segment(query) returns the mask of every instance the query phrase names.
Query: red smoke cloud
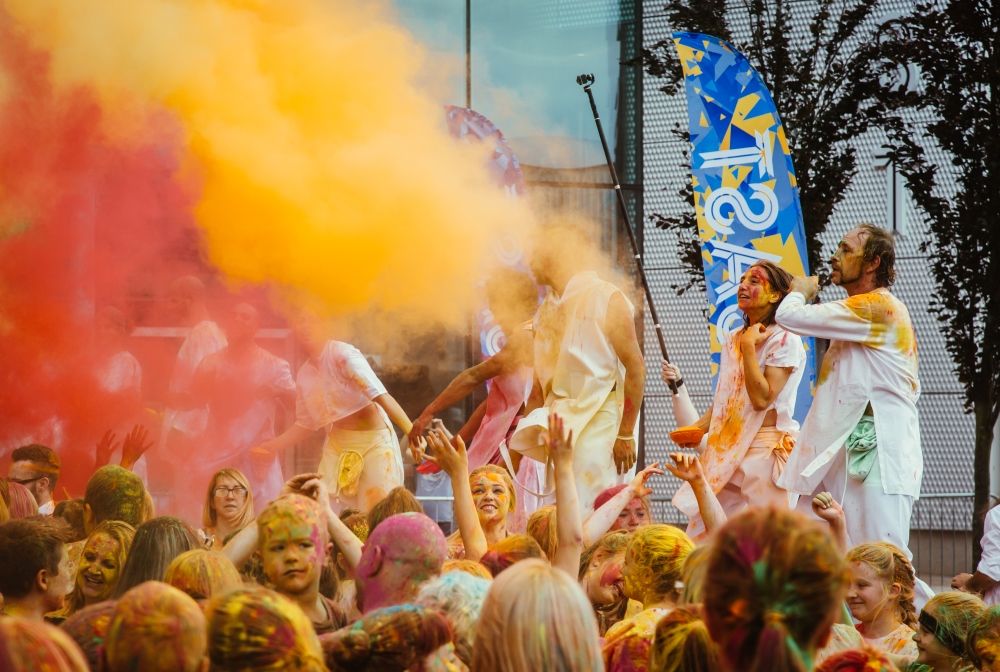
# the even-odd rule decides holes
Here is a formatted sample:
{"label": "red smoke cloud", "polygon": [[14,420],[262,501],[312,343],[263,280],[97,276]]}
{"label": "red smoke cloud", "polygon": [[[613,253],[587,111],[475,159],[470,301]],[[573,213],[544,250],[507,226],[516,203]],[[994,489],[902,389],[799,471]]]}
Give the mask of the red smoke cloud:
{"label": "red smoke cloud", "polygon": [[93,465],[94,441],[121,417],[120,401],[100,391],[95,375],[94,314],[106,305],[116,305],[127,312],[135,306],[136,291],[153,291],[195,264],[183,262],[198,247],[191,213],[197,190],[179,178],[178,166],[184,139],[168,114],[154,110],[131,115],[128,133],[106,127],[109,117],[88,89],[55,92],[49,82],[46,55],[29,50],[6,18],[0,15],[0,372],[0,457],[29,438],[54,445],[64,461],[62,485],[75,495],[81,492]]}

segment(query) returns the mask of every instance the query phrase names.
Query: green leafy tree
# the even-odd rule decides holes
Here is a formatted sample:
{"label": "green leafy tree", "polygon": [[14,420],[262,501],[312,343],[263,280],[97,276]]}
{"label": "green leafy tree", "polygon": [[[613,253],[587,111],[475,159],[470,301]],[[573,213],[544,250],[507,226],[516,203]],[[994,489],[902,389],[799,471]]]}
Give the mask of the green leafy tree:
{"label": "green leafy tree", "polygon": [[[896,163],[905,177],[913,201],[926,216],[931,236],[924,244],[937,283],[932,304],[965,393],[965,407],[975,418],[974,476],[975,512],[988,506],[990,456],[1000,405],[1000,3],[993,0],[953,0],[916,5],[911,15],[893,23],[882,46],[884,59],[880,70],[887,103],[894,112],[886,121]],[[935,165],[926,150],[935,145],[947,154],[951,164]],[[979,558],[982,519],[974,516],[974,557]],[[918,77],[901,77],[900,73],[916,73]],[[930,118],[930,123],[915,123]]]}

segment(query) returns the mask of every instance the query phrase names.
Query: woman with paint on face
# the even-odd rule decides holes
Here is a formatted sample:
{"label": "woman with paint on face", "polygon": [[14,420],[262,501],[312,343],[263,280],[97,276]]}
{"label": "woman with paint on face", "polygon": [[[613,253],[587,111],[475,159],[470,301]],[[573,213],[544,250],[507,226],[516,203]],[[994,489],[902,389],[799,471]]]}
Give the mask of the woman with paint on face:
{"label": "woman with paint on face", "polygon": [[242,472],[232,468],[225,468],[215,473],[210,481],[203,510],[202,523],[204,527],[198,532],[208,550],[221,551],[225,540],[254,521],[254,504],[253,495],[248,481]]}
{"label": "woman with paint on face", "polygon": [[[795,398],[806,360],[805,350],[800,337],[781,328],[773,321],[778,306],[789,291],[792,275],[769,261],[759,261],[742,275],[738,289],[738,306],[744,313],[745,327],[723,336],[718,382],[712,406],[693,425],[707,434],[707,441],[700,457],[709,486],[729,518],[750,506],[787,506],[787,492],[775,484],[793,447],[799,426],[793,417]],[[706,530],[700,514],[696,495],[689,483],[683,483],[672,502],[689,517],[688,534],[694,539],[702,538]]]}
{"label": "woman with paint on face", "polygon": [[130,551],[135,534],[135,529],[127,523],[115,520],[109,520],[97,525],[88,537],[81,553],[78,565],[74,590],[67,600],[66,616],[72,614],[82,608],[111,598],[115,591]]}
{"label": "woman with paint on face", "polygon": [[586,549],[581,558],[578,579],[592,606],[597,619],[600,635],[604,636],[609,628],[623,619],[627,610],[629,599],[624,595],[623,580],[621,570],[630,536],[628,530],[615,530],[607,533],[596,542]]}

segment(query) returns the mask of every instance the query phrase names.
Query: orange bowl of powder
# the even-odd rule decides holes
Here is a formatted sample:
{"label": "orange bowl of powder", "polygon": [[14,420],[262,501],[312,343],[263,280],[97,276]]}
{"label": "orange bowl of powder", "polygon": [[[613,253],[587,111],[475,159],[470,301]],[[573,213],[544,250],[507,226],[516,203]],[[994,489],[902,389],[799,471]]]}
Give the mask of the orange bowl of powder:
{"label": "orange bowl of powder", "polygon": [[684,446],[696,445],[700,443],[705,433],[700,427],[694,426],[684,426],[678,428],[670,433],[670,438],[679,445]]}

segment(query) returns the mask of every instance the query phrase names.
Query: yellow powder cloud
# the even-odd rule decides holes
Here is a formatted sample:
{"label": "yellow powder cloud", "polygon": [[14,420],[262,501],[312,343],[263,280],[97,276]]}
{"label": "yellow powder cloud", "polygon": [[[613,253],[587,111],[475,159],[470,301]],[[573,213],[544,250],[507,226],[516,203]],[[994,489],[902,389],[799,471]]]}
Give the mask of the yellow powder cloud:
{"label": "yellow powder cloud", "polygon": [[460,326],[475,300],[474,285],[492,262],[491,243],[502,231],[524,236],[534,220],[526,205],[501,193],[484,169],[489,148],[458,143],[445,130],[443,102],[429,98],[421,84],[435,68],[420,45],[378,3],[329,0],[2,0],[2,5],[35,46],[50,52],[56,86],[93,86],[107,110],[110,132],[129,133],[136,110],[161,106],[171,111],[183,126],[189,159],[184,167],[202,183],[195,215],[204,232],[209,259],[234,281],[272,282],[318,299],[332,315],[370,309],[419,315],[421,319]]}

